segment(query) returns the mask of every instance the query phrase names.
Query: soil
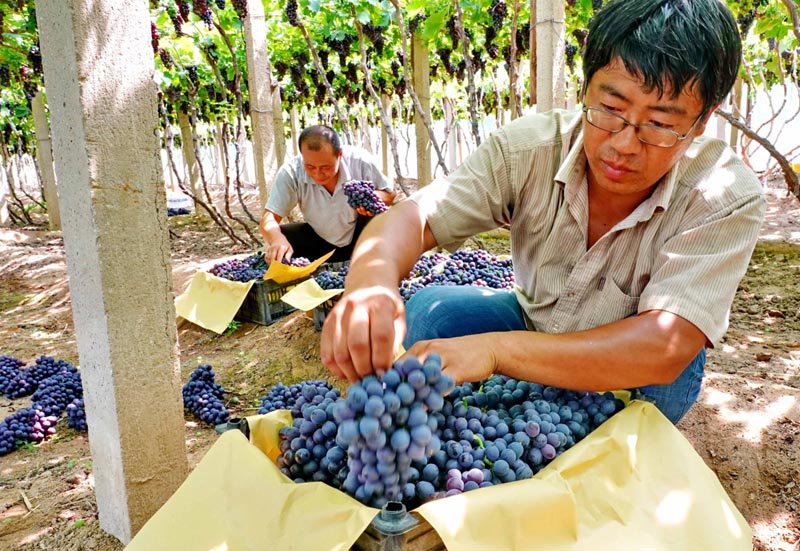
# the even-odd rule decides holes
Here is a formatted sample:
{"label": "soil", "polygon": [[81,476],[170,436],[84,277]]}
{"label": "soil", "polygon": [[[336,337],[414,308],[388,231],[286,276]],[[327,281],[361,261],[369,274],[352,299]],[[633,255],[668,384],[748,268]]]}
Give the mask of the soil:
{"label": "soil", "polygon": [[[721,483],[752,528],[757,551],[800,550],[800,340],[800,203],[784,191],[768,188],[769,209],[760,240],[732,307],[730,328],[722,343],[709,352],[706,378],[699,400],[678,426]],[[0,459],[0,549],[40,549],[118,551],[124,546],[100,529],[93,487],[92,464],[87,435],[70,430],[62,420],[54,437],[38,445],[24,447]],[[59,232],[0,228],[0,352],[30,363],[43,353],[79,365],[71,313],[63,243]],[[229,407],[235,416],[254,414],[262,397],[275,382],[292,383],[307,379],[329,377],[319,358],[319,336],[310,317],[298,311],[269,326],[243,323],[220,336],[187,322],[179,323],[178,333],[184,381],[200,361],[213,364],[219,382],[231,393]],[[174,287],[179,294],[197,268],[224,256],[251,251],[233,245],[219,230],[190,216],[170,217]],[[214,431],[186,415],[186,442],[190,466],[195,466],[218,437]],[[0,416],[29,405],[23,400],[0,399]],[[479,240],[491,250],[505,246],[502,231]]]}

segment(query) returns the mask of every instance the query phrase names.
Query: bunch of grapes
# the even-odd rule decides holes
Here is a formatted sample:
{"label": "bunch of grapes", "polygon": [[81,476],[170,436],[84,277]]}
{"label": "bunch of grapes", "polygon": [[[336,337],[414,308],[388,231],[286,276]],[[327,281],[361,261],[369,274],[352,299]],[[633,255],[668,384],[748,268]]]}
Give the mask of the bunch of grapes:
{"label": "bunch of grapes", "polygon": [[378,56],[382,56],[384,50],[385,42],[384,31],[386,30],[386,26],[374,25],[371,22],[363,25],[363,29],[364,33],[374,46]]}
{"label": "bunch of grapes", "polygon": [[[158,53],[162,63],[165,68],[170,68],[174,65],[173,60],[169,52],[162,48],[159,48]],[[187,209],[182,209],[187,211],[185,214],[189,214]],[[170,215],[168,208],[168,216]]]}
{"label": "bunch of grapes", "polygon": [[43,72],[42,61],[42,57],[39,46],[34,45],[30,47],[27,56],[28,61],[29,61],[34,72],[40,74]]}
{"label": "bunch of grapes", "polygon": [[578,47],[572,44],[568,43],[565,46],[565,56],[567,65],[572,73],[575,69],[575,62],[574,58],[578,51]]}
{"label": "bunch of grapes", "polygon": [[88,430],[88,426],[86,418],[85,407],[84,402],[82,398],[77,398],[67,405],[68,426],[77,431],[82,431],[84,432]]}
{"label": "bunch of grapes", "polygon": [[247,0],[232,0],[232,4],[239,18],[243,21],[246,17],[248,13],[247,6]]}
{"label": "bunch of grapes", "polygon": [[24,443],[37,443],[55,433],[55,425],[58,417],[48,415],[34,407],[19,410],[4,419],[0,424],[0,456],[5,455],[17,449]]}
{"label": "bunch of grapes", "polygon": [[347,58],[350,52],[351,45],[354,41],[354,39],[351,35],[345,34],[341,39],[333,37],[329,37],[324,40],[327,46],[338,54],[341,67],[347,66]]}
{"label": "bunch of grapes", "polygon": [[41,381],[37,389],[32,395],[33,407],[42,411],[47,415],[58,417],[65,411],[68,405],[76,399],[82,398],[83,392],[80,373],[72,365]]}
{"label": "bunch of grapes", "polygon": [[294,419],[292,426],[279,429],[280,448],[281,454],[278,458],[277,465],[285,475],[296,482],[317,481],[326,483],[340,489],[347,475],[346,462],[346,449],[336,443],[336,437],[338,429],[334,416],[334,405],[341,400],[338,391],[331,390],[324,393],[314,393],[313,389],[306,387],[300,400],[307,394],[314,397],[292,411]]}
{"label": "bunch of grapes", "polygon": [[15,357],[3,355],[4,356],[0,356],[0,391],[4,391],[5,387],[14,379],[16,378],[21,368],[25,367],[25,363]]}
{"label": "bunch of grapes", "polygon": [[159,44],[160,34],[157,27],[155,22],[151,20],[151,45],[153,49],[154,53],[158,53],[159,49]]}
{"label": "bunch of grapes", "polygon": [[268,265],[265,260],[263,254],[254,254],[242,259],[232,259],[214,265],[209,271],[212,275],[225,279],[242,282],[258,279],[262,279],[268,268]]}
{"label": "bunch of grapes", "polygon": [[213,425],[224,423],[229,419],[230,413],[222,401],[224,393],[223,387],[215,382],[215,374],[211,365],[201,365],[193,371],[188,382],[183,386],[182,393],[184,407],[203,422]]}
{"label": "bunch of grapes", "polygon": [[585,46],[587,35],[588,37],[588,32],[586,29],[582,29],[578,28],[573,30],[572,34],[578,43],[579,47]]}
{"label": "bunch of grapes", "polygon": [[224,10],[226,5],[226,1],[224,0],[215,0],[215,4],[218,10]]}
{"label": "bunch of grapes", "polygon": [[756,9],[752,9],[747,12],[737,16],[737,21],[740,31],[742,38],[746,37],[752,25],[754,20],[757,13]]}
{"label": "bunch of grapes", "polygon": [[457,50],[460,42],[460,37],[458,31],[457,33],[455,14],[448,19],[446,23],[446,27],[451,40],[453,50]]}
{"label": "bunch of grapes", "polygon": [[193,5],[193,10],[198,17],[206,24],[210,30],[213,26],[212,17],[212,13],[210,8],[208,4],[208,0],[194,0]]}
{"label": "bunch of grapes", "polygon": [[507,14],[507,6],[504,0],[492,0],[491,4],[488,10],[492,20],[492,27],[497,31],[501,29],[504,20]]}
{"label": "bunch of grapes", "polygon": [[57,360],[48,356],[42,355],[36,360],[34,364],[26,368],[21,368],[15,373],[10,373],[6,383],[1,390],[9,399],[14,399],[30,395],[35,391],[43,380],[64,370],[69,371],[75,369],[72,365],[63,360]]}
{"label": "bunch of grapes", "polygon": [[10,86],[10,69],[8,63],[3,63],[0,67],[0,85],[5,86]]}
{"label": "bunch of grapes", "polygon": [[335,289],[344,289],[344,282],[350,269],[350,265],[345,265],[337,272],[326,270],[318,273],[314,278],[319,286],[326,290]]}
{"label": "bunch of grapes", "polygon": [[166,7],[166,11],[174,27],[177,37],[183,36],[182,27],[184,20],[180,13],[179,14],[174,6],[169,3]]}
{"label": "bunch of grapes", "polygon": [[452,76],[455,72],[455,69],[451,62],[450,57],[453,51],[449,48],[437,48],[437,53],[444,67],[448,74]]}
{"label": "bunch of grapes", "polygon": [[425,11],[420,11],[409,21],[408,26],[408,31],[410,34],[414,34],[421,24],[426,20],[428,16],[423,12]]}
{"label": "bunch of grapes", "polygon": [[347,450],[347,462],[348,472],[342,485],[343,490],[365,504],[380,508],[388,501],[410,501],[422,491],[418,488],[419,472],[414,463],[421,464],[440,450],[441,443],[437,435],[442,417],[439,413],[444,405],[444,396],[453,389],[454,384],[451,378],[441,373],[441,359],[436,355],[430,355],[422,365],[414,356],[399,361],[379,377],[368,376],[348,388],[345,400],[332,406],[333,417],[339,422],[336,443]]}
{"label": "bunch of grapes", "polygon": [[374,184],[368,181],[352,180],[344,184],[343,188],[349,205],[354,208],[362,207],[371,214],[376,215],[387,211],[387,206],[383,201],[375,192]]}
{"label": "bunch of grapes", "polygon": [[303,405],[315,403],[319,404],[323,398],[331,391],[338,397],[340,392],[334,388],[325,380],[309,380],[287,386],[280,382],[272,386],[262,400],[258,413],[263,414],[282,409],[291,410],[297,418]]}
{"label": "bunch of grapes", "polygon": [[297,0],[286,0],[285,11],[288,21],[291,26],[299,27],[300,23],[298,15],[298,5]]}
{"label": "bunch of grapes", "polygon": [[419,278],[427,276],[433,271],[435,267],[446,261],[448,257],[441,253],[436,252],[431,254],[423,254],[414,265],[407,276],[407,278]]}

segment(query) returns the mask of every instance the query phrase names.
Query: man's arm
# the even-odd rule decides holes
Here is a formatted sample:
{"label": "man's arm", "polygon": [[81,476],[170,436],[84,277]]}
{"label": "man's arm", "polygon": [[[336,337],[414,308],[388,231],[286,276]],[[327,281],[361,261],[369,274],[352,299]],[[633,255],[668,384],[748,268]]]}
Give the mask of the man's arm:
{"label": "man's arm", "polygon": [[382,190],[376,189],[375,192],[387,206],[392,205],[396,196],[396,191],[390,190]]}
{"label": "man's arm", "polygon": [[282,219],[281,216],[265,208],[259,226],[259,230],[265,242],[265,250],[264,255],[267,262],[274,260],[291,260],[293,249],[290,244],[281,231],[279,223]]}
{"label": "man's arm", "polygon": [[583,331],[558,334],[550,334],[531,331],[498,332],[419,342],[409,349],[408,354],[423,356],[435,351],[442,356],[443,368],[458,382],[483,380],[495,373],[557,387],[588,391],[602,391],[638,387],[653,384],[667,384],[673,382],[705,345],[706,337],[694,324],[670,312],[655,310]]}
{"label": "man's arm", "polygon": [[345,292],[326,320],[321,334],[321,360],[335,375],[353,382],[372,372],[389,369],[405,333],[405,308],[398,291],[398,283],[410,270],[423,252],[435,246],[436,242],[419,209],[414,201],[404,201],[367,225],[359,239],[352,256],[351,266],[346,281]]}

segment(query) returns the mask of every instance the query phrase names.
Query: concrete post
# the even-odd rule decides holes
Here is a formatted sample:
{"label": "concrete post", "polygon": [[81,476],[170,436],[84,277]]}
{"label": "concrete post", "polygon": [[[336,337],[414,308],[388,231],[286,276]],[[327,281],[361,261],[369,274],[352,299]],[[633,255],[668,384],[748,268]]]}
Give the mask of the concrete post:
{"label": "concrete post", "polygon": [[226,156],[227,142],[224,138],[223,131],[223,122],[217,122],[215,128],[215,146],[216,161],[215,165],[216,169],[217,180],[220,186],[224,189],[226,185],[226,177],[228,173]]}
{"label": "concrete post", "polygon": [[169,247],[165,194],[160,167],[156,86],[154,82],[148,3],[138,0],[36,0],[36,9],[52,125],[54,159],[60,187],[60,202],[72,306],[87,413],[100,526],[126,544],[175,491],[188,474]]}
{"label": "concrete post", "polygon": [[[382,161],[382,168],[384,174],[391,178],[392,174],[390,173],[389,156],[390,145],[388,132],[385,126],[381,124],[381,139]],[[390,103],[390,99],[388,95],[382,92],[381,97],[381,103],[383,110],[387,113],[389,113]]]}
{"label": "concrete post", "polygon": [[[430,117],[430,81],[428,44],[415,33],[412,38],[413,86],[418,98],[422,110]],[[426,185],[432,181],[431,156],[431,146],[430,135],[424,123],[421,115],[415,111],[414,121],[417,157],[417,176],[418,188]]]}
{"label": "concrete post", "polygon": [[294,156],[299,154],[298,144],[297,140],[299,136],[298,123],[298,115],[296,107],[292,106],[290,113],[290,131],[292,150]]}
{"label": "concrete post", "polygon": [[47,207],[49,229],[53,231],[61,230],[61,223],[55,174],[54,170],[49,126],[46,115],[42,92],[38,90],[32,101],[32,108],[37,139],[37,159],[43,182],[44,197]]}
{"label": "concrete post", "polygon": [[[178,118],[181,135],[181,146],[186,172],[189,182],[189,188],[193,196],[202,198],[202,192],[200,184],[199,160],[196,158],[193,135],[190,118],[188,114],[182,111],[178,113]],[[194,204],[194,211],[196,216],[203,216],[204,211],[195,199]]]}
{"label": "concrete post", "polygon": [[280,90],[279,86],[275,86],[272,92],[273,113],[274,141],[275,145],[276,167],[279,169],[285,161],[286,153],[286,145],[284,115],[280,94]]}
{"label": "concrete post", "polygon": [[564,107],[565,86],[564,69],[564,45],[565,11],[564,0],[541,1],[536,4],[536,52],[537,112],[541,113],[552,109]]}
{"label": "concrete post", "polygon": [[275,145],[271,68],[266,46],[266,31],[264,9],[261,1],[248,1],[248,15],[244,21],[246,53],[248,73],[248,88],[250,96],[250,115],[252,126],[253,156],[255,168],[255,176],[258,186],[261,206],[266,205],[270,188],[278,169]]}

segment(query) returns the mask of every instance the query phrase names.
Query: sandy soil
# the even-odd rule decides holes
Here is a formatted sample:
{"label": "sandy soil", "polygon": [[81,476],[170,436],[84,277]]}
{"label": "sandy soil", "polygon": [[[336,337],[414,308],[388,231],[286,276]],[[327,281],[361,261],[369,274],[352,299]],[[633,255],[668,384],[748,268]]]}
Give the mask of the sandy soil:
{"label": "sandy soil", "polygon": [[[760,242],[732,309],[730,329],[721,345],[710,351],[704,387],[699,400],[678,427],[710,467],[752,527],[757,551],[800,550],[800,397],[800,203],[782,191],[769,190],[770,206]],[[100,529],[93,490],[92,463],[86,434],[72,432],[63,421],[56,436],[38,446],[29,446],[0,458],[0,549],[42,549],[116,551],[123,545]],[[0,229],[0,352],[30,362],[43,353],[78,364],[61,234],[38,230]],[[319,359],[318,338],[311,319],[298,312],[268,327],[244,323],[228,335],[217,335],[186,322],[178,327],[184,379],[198,365],[198,357],[213,365],[222,385],[232,393],[229,406],[236,415],[251,415],[270,386],[280,380],[287,383],[328,376]],[[175,289],[180,293],[198,266],[230,254],[250,251],[234,247],[220,232],[187,216],[170,218]],[[187,416],[186,437],[190,465],[194,466],[216,439],[216,433]],[[28,406],[26,401],[0,398],[0,415]]]}

